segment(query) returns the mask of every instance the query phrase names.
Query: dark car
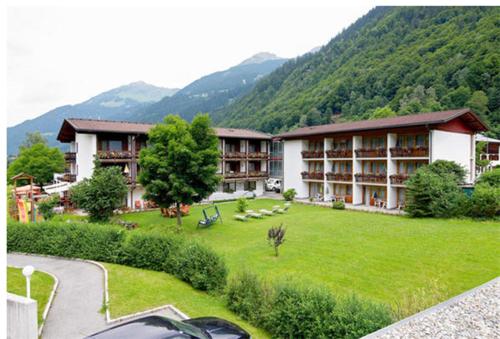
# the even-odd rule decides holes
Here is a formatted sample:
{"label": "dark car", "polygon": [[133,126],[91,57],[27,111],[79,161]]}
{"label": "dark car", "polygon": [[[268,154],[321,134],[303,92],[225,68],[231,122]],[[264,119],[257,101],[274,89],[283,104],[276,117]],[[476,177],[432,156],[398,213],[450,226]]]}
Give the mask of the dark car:
{"label": "dark car", "polygon": [[245,339],[250,338],[249,334],[238,326],[228,321],[213,317],[208,317],[189,319],[182,321],[178,321],[164,317],[158,316],[147,316],[109,328],[89,336],[86,338],[103,339],[165,339],[169,338],[190,339]]}

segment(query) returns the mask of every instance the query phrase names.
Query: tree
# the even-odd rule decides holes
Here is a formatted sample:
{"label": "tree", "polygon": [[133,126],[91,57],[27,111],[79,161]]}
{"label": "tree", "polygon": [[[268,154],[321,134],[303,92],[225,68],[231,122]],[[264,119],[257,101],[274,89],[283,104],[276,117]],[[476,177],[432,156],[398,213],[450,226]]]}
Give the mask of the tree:
{"label": "tree", "polygon": [[60,200],[59,195],[55,194],[40,201],[39,201],[37,205],[38,209],[45,220],[49,220],[53,218],[54,214],[54,213],[53,209],[59,204]]}
{"label": "tree", "polygon": [[384,118],[393,117],[397,116],[397,113],[392,110],[389,106],[383,106],[385,107],[380,107],[374,110],[372,114],[370,115],[369,119],[377,119]]}
{"label": "tree", "polygon": [[64,169],[64,154],[57,148],[51,148],[42,143],[37,143],[29,147],[20,149],[20,152],[17,158],[11,162],[8,168],[8,177],[9,183],[11,177],[22,172],[26,173],[35,177],[35,182],[42,186],[46,183],[52,181],[54,173],[61,173]]}
{"label": "tree", "polygon": [[452,161],[442,160],[438,160],[433,162],[427,166],[428,169],[439,176],[444,177],[448,175],[452,175],[455,180],[457,184],[463,183],[465,179],[466,173],[465,169],[460,165]]}
{"label": "tree", "polygon": [[482,117],[483,117],[489,112],[488,105],[488,96],[482,91],[475,91],[470,98],[466,104],[466,105],[476,113],[477,113]]}
{"label": "tree", "polygon": [[481,183],[483,184],[476,185],[472,194],[471,199],[471,203],[470,214],[472,217],[485,218],[492,218],[500,213],[500,185],[492,186],[486,183]]}
{"label": "tree", "polygon": [[271,227],[268,231],[268,241],[270,245],[274,247],[276,258],[279,254],[279,250],[278,252],[279,247],[283,244],[285,240],[286,228],[283,227],[283,224],[279,224],[281,225],[277,227]]}
{"label": "tree", "polygon": [[47,139],[38,131],[37,131],[30,133],[26,133],[25,139],[21,145],[20,144],[20,148],[31,148],[33,145],[38,144],[48,145]]}
{"label": "tree", "polygon": [[191,204],[203,200],[216,190],[220,177],[217,173],[217,168],[219,156],[218,141],[214,131],[210,126],[210,120],[208,115],[197,115],[190,125],[178,116],[170,115],[165,118],[163,123],[158,124],[148,132],[149,147],[141,151],[139,162],[141,169],[139,180],[146,191],[144,197],[153,201],[163,208],[167,208],[174,204],[177,208],[177,223],[179,230],[182,224],[180,209],[180,204]]}
{"label": "tree", "polygon": [[101,167],[97,162],[93,173],[91,179],[85,179],[70,189],[70,199],[79,207],[85,210],[89,215],[90,222],[106,222],[113,214],[114,210],[122,206],[128,190],[124,176],[122,174],[121,168],[116,166],[110,167]]}
{"label": "tree", "polygon": [[481,167],[485,167],[489,165],[490,161],[487,159],[481,159],[481,153],[482,155],[485,151],[487,144],[485,141],[478,141],[480,142],[476,142],[476,148],[475,152],[476,166]]}
{"label": "tree", "polygon": [[500,187],[500,168],[497,167],[480,175],[478,179],[477,180],[477,184],[485,184],[489,185],[493,187]]}

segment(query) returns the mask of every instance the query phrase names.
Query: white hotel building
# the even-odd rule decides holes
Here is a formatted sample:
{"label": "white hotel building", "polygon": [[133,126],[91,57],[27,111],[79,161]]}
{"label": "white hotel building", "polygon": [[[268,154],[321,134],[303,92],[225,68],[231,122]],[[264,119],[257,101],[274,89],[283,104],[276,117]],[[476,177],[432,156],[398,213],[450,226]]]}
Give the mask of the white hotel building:
{"label": "white hotel building", "polygon": [[475,134],[488,129],[470,109],[460,109],[447,111],[427,113],[389,118],[324,125],[300,128],[277,136],[284,144],[283,150],[284,189],[295,188],[298,198],[312,197],[327,200],[334,198],[356,205],[373,205],[377,203],[389,209],[400,207],[405,204],[405,180],[420,166],[431,163],[439,159],[453,161],[463,166],[467,172],[466,183],[473,183],[475,179]]}

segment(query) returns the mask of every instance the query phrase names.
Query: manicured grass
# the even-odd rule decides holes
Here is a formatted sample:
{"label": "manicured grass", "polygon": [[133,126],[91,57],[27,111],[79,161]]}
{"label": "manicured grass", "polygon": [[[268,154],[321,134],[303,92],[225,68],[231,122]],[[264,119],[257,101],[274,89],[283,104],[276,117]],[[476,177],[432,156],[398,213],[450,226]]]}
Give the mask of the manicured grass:
{"label": "manicured grass", "polygon": [[[40,326],[42,322],[42,318],[44,310],[49,298],[55,282],[51,276],[42,272],[36,271],[31,278],[31,298],[37,301],[38,312],[38,325]],[[26,280],[22,273],[22,269],[7,267],[7,292],[22,296],[26,296]]]}
{"label": "manicured grass", "polygon": [[[500,271],[500,253],[498,245],[500,238],[500,221],[476,221],[468,219],[413,219],[406,217],[351,211],[342,211],[298,204],[294,204],[286,214],[273,216],[259,220],[253,219],[247,222],[233,221],[233,215],[237,214],[234,202],[219,204],[223,219],[223,224],[218,223],[207,229],[196,229],[197,221],[202,218],[202,206],[193,207],[190,215],[183,218],[185,235],[209,245],[224,257],[232,274],[246,268],[268,279],[283,277],[292,277],[312,283],[328,286],[333,291],[340,294],[354,293],[373,300],[395,305],[417,294],[422,308],[435,304],[496,277]],[[124,214],[123,219],[139,223],[139,228],[132,232],[175,232],[175,219],[163,218],[158,211]],[[280,255],[277,259],[266,240],[268,228],[282,223],[287,227],[286,242],[280,247]],[[280,202],[274,200],[258,199],[249,201],[249,209],[271,208]],[[178,303],[182,311],[182,303]]]}
{"label": "manicured grass", "polygon": [[225,308],[224,301],[221,296],[215,296],[196,290],[189,285],[166,273],[145,270],[119,265],[103,263],[109,273],[108,278],[110,297],[110,312],[113,318],[168,304],[172,304],[191,317],[208,316],[217,316],[236,323],[252,334],[252,338],[267,338],[268,336],[265,332],[250,325]]}

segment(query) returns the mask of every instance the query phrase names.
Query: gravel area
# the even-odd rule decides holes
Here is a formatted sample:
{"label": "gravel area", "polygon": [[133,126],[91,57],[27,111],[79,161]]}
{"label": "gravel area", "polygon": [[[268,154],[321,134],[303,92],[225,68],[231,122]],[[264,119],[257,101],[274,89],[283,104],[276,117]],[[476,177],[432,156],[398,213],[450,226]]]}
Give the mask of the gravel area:
{"label": "gravel area", "polygon": [[500,338],[500,277],[433,307],[367,336],[364,338]]}

